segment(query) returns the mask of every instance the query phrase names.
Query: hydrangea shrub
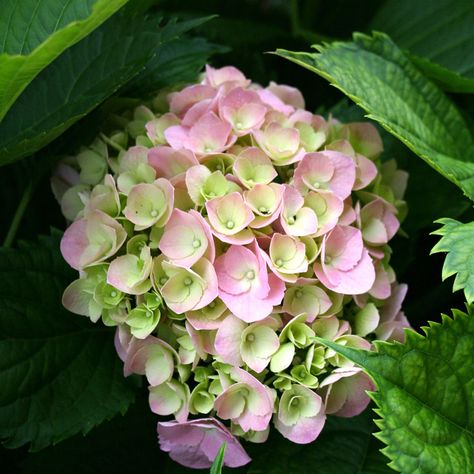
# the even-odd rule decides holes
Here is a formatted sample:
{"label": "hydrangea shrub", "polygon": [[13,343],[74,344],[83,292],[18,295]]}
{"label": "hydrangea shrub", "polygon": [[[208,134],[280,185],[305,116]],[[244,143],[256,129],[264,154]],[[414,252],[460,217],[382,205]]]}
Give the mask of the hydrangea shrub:
{"label": "hydrangea shrub", "polygon": [[116,328],[115,344],[127,376],[133,373],[147,377],[150,410],[171,420],[158,422],[159,445],[182,465],[198,468],[210,467],[222,443],[226,442],[225,465],[235,468],[251,461],[237,438],[258,443],[266,442],[271,425],[294,443],[310,443],[318,437],[328,415],[351,417],[364,410],[369,400],[366,391],[374,388],[369,378],[349,360],[316,341],[316,336],[352,348],[372,349],[372,340],[402,340],[408,323],[400,308],[408,287],[398,283],[390,262],[389,240],[397,233],[405,212],[404,194],[408,173],[397,169],[393,161],[381,163],[382,140],[372,123],[341,123],[334,117],[322,117],[306,110],[303,95],[293,87],[271,83],[266,88],[252,82],[234,67],[215,69],[208,66],[200,82],[174,91],[163,91],[151,102],[112,118],[117,128],[101,135],[89,146],[62,161],[51,181],[65,217],[71,222],[61,241],[62,255],[80,275],[64,292],[63,303],[68,310]]}

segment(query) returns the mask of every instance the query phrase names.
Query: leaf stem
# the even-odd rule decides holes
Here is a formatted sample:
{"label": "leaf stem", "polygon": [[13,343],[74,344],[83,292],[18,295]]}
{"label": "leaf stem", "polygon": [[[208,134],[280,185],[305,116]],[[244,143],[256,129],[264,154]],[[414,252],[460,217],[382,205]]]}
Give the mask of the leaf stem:
{"label": "leaf stem", "polygon": [[28,184],[23,193],[13,218],[6,236],[2,247],[8,248],[12,246],[14,240],[19,226],[22,220],[24,214],[33,194],[34,186],[34,181],[35,180],[31,179]]}

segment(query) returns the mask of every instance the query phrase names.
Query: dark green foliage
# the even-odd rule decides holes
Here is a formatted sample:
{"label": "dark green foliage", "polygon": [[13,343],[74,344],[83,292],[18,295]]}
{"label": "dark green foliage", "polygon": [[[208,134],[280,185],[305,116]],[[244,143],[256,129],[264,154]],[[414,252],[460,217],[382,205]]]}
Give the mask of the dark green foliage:
{"label": "dark green foliage", "polygon": [[113,332],[103,327],[92,327],[89,321],[67,312],[61,305],[61,298],[64,287],[73,279],[73,273],[63,260],[58,248],[59,240],[57,236],[41,238],[39,242],[22,243],[19,249],[0,249],[0,279],[2,283],[0,294],[0,382],[2,388],[0,395],[0,437],[7,447],[17,447],[29,442],[33,451],[58,442],[79,432],[86,433],[96,425],[120,412],[124,412],[133,399],[134,393],[129,381],[123,378],[121,361],[117,358],[113,345]]}

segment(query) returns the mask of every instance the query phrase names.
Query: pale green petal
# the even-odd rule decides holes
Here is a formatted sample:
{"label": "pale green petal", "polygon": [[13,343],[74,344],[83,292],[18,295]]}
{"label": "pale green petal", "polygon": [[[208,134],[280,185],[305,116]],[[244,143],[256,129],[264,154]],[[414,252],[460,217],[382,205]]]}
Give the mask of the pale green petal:
{"label": "pale green petal", "polygon": [[270,370],[275,373],[281,372],[291,365],[295,354],[295,347],[290,341],[281,345],[276,353],[272,356],[270,364]]}

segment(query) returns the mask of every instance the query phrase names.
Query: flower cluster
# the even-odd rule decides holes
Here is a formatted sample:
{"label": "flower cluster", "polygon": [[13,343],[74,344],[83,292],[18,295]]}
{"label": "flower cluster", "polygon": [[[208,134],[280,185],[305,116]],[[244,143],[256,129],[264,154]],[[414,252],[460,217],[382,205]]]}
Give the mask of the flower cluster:
{"label": "flower cluster", "polygon": [[64,258],[81,276],[65,290],[63,304],[71,311],[116,328],[116,349],[124,364],[124,373],[146,375],[151,410],[158,415],[173,416],[175,420],[157,423],[161,447],[185,466],[209,467],[222,442],[227,442],[226,465],[235,467],[250,461],[236,437],[258,443],[266,441],[271,420],[281,435],[296,443],[310,443],[318,437],[329,414],[347,417],[360,413],[369,402],[365,391],[373,388],[367,376],[346,359],[317,342],[317,336],[351,347],[370,349],[372,339],[401,339],[408,323],[400,309],[407,287],[396,283],[387,243],[397,232],[405,210],[403,198],[407,175],[391,161],[381,163],[382,141],[375,127],[368,123],[343,124],[333,118],[325,119],[306,110],[303,97],[297,89],[272,83],[265,88],[251,82],[234,67],[207,68],[200,83],[160,95],[152,102],[111,118],[116,129],[104,133],[76,156],[64,159],[51,182],[64,214],[71,222],[60,244]]}

